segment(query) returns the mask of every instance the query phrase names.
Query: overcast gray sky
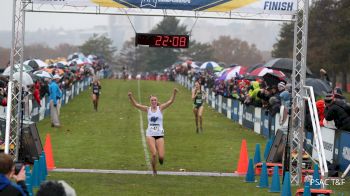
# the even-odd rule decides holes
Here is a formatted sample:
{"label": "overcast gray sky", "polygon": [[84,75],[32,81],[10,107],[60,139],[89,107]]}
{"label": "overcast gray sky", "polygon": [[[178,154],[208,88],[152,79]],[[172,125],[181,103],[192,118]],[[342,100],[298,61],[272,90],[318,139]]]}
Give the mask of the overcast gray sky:
{"label": "overcast gray sky", "polygon": [[[108,16],[104,15],[74,14],[52,13],[38,13],[26,12],[26,32],[34,32],[40,29],[48,29],[52,30],[61,28],[67,30],[79,30],[90,29],[97,25],[108,25]],[[264,24],[264,26],[258,26],[254,23],[246,20],[236,20],[214,19],[199,19],[198,22],[193,22],[189,27],[194,28],[194,32],[199,27],[208,23],[220,28],[218,25],[232,25],[234,23],[243,23],[247,25],[241,31],[245,33],[235,34],[236,37],[255,44],[261,49],[267,50],[271,49],[272,45],[276,40],[279,28],[276,22],[267,22],[259,21],[259,24]],[[0,31],[12,31],[13,0],[0,0]],[[195,34],[196,40],[203,42],[209,42],[215,38],[206,36],[206,39],[203,39],[203,32]],[[122,23],[122,17],[124,17],[124,22],[127,21],[125,16],[118,16],[117,21]],[[128,30],[133,31],[131,24],[127,22],[126,27],[131,28]],[[221,31],[216,31],[215,34],[216,38],[221,35]],[[0,40],[0,46],[4,45],[7,40]],[[162,17],[158,17],[154,22],[162,19]],[[272,38],[270,39],[260,39],[264,37]],[[259,36],[256,36],[255,32],[259,32]],[[141,30],[136,27],[136,31]],[[231,33],[226,31],[225,34]],[[133,25],[136,26],[135,21]]]}
{"label": "overcast gray sky", "polygon": [[[65,29],[82,29],[90,27],[96,25],[107,25],[108,20],[107,16],[99,15],[93,15],[71,14],[67,14],[45,13],[26,13],[26,30],[30,31],[34,31],[40,28],[59,28],[61,27]],[[1,0],[0,7],[0,30],[11,30],[12,28],[11,21],[12,23],[13,4],[13,0]]]}

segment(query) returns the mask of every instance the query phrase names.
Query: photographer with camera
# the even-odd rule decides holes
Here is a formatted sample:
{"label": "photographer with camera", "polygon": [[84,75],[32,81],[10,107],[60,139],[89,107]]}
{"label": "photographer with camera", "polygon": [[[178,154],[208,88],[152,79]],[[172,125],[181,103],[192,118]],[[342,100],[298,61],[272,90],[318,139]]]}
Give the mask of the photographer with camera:
{"label": "photographer with camera", "polygon": [[[26,178],[23,164],[16,164],[16,167],[12,159],[9,155],[2,153],[0,153],[0,195],[23,196],[29,195],[25,184],[25,178]],[[10,180],[13,179],[17,184],[14,183]]]}

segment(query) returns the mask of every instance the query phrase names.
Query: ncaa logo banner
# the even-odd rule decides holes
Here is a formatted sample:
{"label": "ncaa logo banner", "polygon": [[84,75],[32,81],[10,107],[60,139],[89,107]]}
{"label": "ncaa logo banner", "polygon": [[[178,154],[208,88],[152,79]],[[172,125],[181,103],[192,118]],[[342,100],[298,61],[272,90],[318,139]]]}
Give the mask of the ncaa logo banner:
{"label": "ncaa logo banner", "polygon": [[184,10],[189,11],[223,12],[228,12],[230,11],[243,13],[264,14],[285,14],[287,15],[296,13],[297,7],[297,0],[33,0],[33,3],[48,4],[56,4],[68,6],[95,6],[110,7],[121,8],[154,9]]}

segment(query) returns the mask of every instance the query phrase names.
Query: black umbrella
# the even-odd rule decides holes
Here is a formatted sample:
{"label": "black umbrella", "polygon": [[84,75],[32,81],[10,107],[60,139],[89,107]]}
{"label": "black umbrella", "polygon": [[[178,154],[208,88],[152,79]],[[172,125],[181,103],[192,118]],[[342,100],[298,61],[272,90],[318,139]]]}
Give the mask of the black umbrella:
{"label": "black umbrella", "polygon": [[306,78],[305,83],[306,86],[312,86],[314,91],[314,93],[316,97],[320,96],[324,96],[328,93],[332,91],[332,89],[326,81],[320,79],[312,78]]}
{"label": "black umbrella", "polygon": [[[285,73],[287,73],[292,74],[293,68],[293,60],[289,58],[278,58],[271,60],[267,62],[264,66],[273,69],[283,71]],[[312,75],[312,73],[308,67],[306,67],[306,74],[308,75]]]}
{"label": "black umbrella", "polygon": [[254,64],[256,65],[252,65],[248,67],[247,72],[248,73],[249,73],[256,69],[265,66],[262,64]]}
{"label": "black umbrella", "polygon": [[264,81],[266,82],[267,86],[277,86],[279,82],[283,81],[286,82],[285,80],[281,78],[277,75],[273,73],[266,73],[263,77]]}

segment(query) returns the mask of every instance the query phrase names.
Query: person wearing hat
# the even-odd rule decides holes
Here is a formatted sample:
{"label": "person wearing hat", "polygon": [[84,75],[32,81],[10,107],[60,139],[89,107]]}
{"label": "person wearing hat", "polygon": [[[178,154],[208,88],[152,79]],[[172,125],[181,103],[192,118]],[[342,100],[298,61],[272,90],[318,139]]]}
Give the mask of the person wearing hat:
{"label": "person wearing hat", "polygon": [[62,95],[62,93],[57,83],[58,83],[61,78],[58,74],[54,75],[49,85],[49,95],[50,93],[49,99],[50,107],[51,125],[53,127],[60,127],[59,114],[59,100],[61,99]]}
{"label": "person wearing hat", "polygon": [[333,94],[327,94],[324,100],[325,104],[325,109],[324,113],[326,121],[330,121],[334,120],[335,125],[338,129],[350,131],[350,105],[341,101],[337,100],[335,100]]}

